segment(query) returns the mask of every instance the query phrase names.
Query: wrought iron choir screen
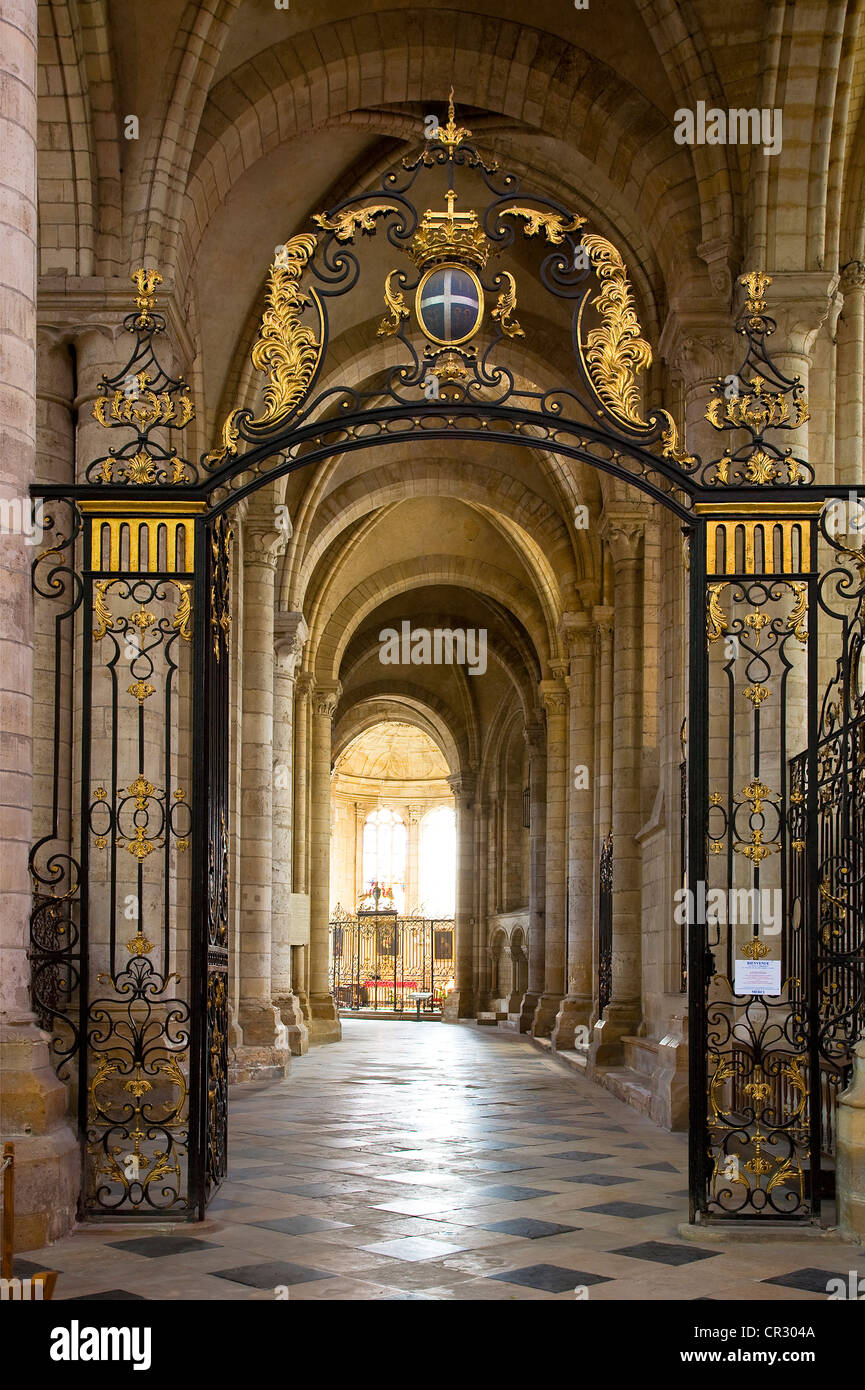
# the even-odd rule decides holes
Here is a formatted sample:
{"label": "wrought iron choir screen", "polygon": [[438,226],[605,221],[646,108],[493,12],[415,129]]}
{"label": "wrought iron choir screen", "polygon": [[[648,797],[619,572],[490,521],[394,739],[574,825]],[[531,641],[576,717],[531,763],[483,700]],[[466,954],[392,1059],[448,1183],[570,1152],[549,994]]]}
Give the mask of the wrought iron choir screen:
{"label": "wrought iron choir screen", "polygon": [[[233,507],[257,488],[301,467],[360,449],[402,447],[412,438],[541,451],[607,472],[678,516],[690,544],[687,841],[692,1216],[815,1218],[821,1203],[825,1118],[817,1077],[835,1094],[863,1028],[862,665],[862,505],[783,446],[783,433],[808,418],[802,387],[772,365],[765,274],[742,276],[748,297],[737,326],[747,346],[732,398],[721,380],[707,410],[724,450],[708,463],[684,450],[669,412],[644,409],[640,377],[650,362],[621,253],[571,209],[529,190],[481,156],[450,108],[447,121],[373,191],[351,197],[284,244],[269,270],[253,365],[267,376],[261,407],[232,410],[216,447],[194,464],[178,451],[193,408],[186,382],[163,371],[155,351],[166,322],[153,308],[158,271],[139,269],[129,364],[105,381],[93,412],[115,442],[67,482],[40,485],[47,544],[34,563],[39,725],[31,948],[33,999],[77,1108],[83,1159],[81,1210],[86,1215],[197,1218],[225,1171],[229,1008],[228,755]],[[362,387],[345,385],[327,344],[347,325],[339,312],[366,269],[382,290],[386,310],[376,340],[381,369]],[[558,382],[527,383],[516,299],[526,290],[538,323],[558,307],[569,324],[574,357]],[[617,1004],[619,891],[613,879],[610,1008]],[[365,246],[404,258],[386,271]],[[849,507],[842,525],[832,523],[826,504]],[[472,958],[456,944],[456,967]]]}

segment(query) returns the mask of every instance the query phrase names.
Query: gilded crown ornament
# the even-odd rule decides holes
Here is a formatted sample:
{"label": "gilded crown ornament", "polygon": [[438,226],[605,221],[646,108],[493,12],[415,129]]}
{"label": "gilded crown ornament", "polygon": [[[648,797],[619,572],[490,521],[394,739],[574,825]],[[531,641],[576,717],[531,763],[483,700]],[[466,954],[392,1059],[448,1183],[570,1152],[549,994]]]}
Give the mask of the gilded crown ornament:
{"label": "gilded crown ornament", "polygon": [[419,228],[408,248],[408,255],[420,270],[425,270],[431,265],[450,260],[470,265],[482,270],[495,249],[480,226],[475,211],[456,212],[453,206],[458,196],[451,187],[446,195],[447,211],[435,211],[427,209]]}

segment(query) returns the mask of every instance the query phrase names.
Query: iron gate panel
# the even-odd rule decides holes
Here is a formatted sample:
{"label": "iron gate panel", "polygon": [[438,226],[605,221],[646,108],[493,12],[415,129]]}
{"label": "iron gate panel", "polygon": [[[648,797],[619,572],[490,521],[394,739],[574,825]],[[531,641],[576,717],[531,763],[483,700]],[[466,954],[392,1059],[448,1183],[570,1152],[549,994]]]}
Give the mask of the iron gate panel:
{"label": "iron gate panel", "polygon": [[408,993],[429,993],[441,999],[455,969],[454,948],[454,925],[452,920],[401,916],[389,913],[348,914],[340,912],[330,922],[330,953],[332,990],[338,1005],[344,1009],[379,1008],[403,1011]]}
{"label": "iron gate panel", "polygon": [[[133,353],[125,370],[105,382],[93,415],[126,441],[86,465],[82,482],[36,486],[49,511],[49,546],[34,562],[39,664],[48,678],[37,693],[53,721],[33,852],[32,985],[34,1009],[51,1030],[58,1069],[75,1091],[86,1172],[84,1213],[197,1217],[225,1171],[228,931],[228,667],[230,530],[225,510],[268,481],[335,454],[398,445],[410,437],[476,440],[555,452],[631,484],[681,518],[690,541],[687,844],[691,1216],[817,1215],[825,1119],[809,1091],[821,1068],[836,1067],[840,1085],[863,1020],[861,548],[817,528],[817,512],[845,489],[815,486],[813,468],[774,443],[775,433],[808,419],[802,388],[774,368],[765,341],[774,329],[761,297],[771,279],[756,271],[740,278],[749,295],[738,329],[749,345],[733,394],[720,379],[707,418],[734,443],[709,463],[685,451],[669,411],[642,411],[638,375],[650,362],[622,256],[581,217],[484,162],[450,107],[448,123],[378,189],[348,199],[284,245],[269,269],[266,308],[251,359],[268,376],[262,411],[232,410],[218,445],[196,465],[176,455],[172,439],[193,417],[187,386],[162,371],[152,347],[165,322],[153,309],[158,272],[138,270]],[[380,333],[405,355],[364,390],[322,378],[335,307],[360,279],[359,241],[378,232],[416,265],[387,272]],[[543,290],[572,306],[573,370],[565,384],[528,391],[507,351],[518,336],[516,275],[485,268],[520,236]],[[416,343],[407,299],[437,257],[472,264],[492,308],[476,344]],[[712,887],[723,894],[780,892],[784,927],[777,940],[753,920],[707,929],[705,898]],[[783,980],[773,996],[734,991],[745,945],[759,963],[780,959]],[[409,194],[417,179],[447,179],[448,209],[420,216]],[[490,197],[485,211],[454,214],[457,173],[473,177]],[[843,654],[833,678],[820,642],[821,625],[836,625]],[[431,371],[442,389],[432,400],[425,389]],[[818,691],[835,681],[821,713]]]}

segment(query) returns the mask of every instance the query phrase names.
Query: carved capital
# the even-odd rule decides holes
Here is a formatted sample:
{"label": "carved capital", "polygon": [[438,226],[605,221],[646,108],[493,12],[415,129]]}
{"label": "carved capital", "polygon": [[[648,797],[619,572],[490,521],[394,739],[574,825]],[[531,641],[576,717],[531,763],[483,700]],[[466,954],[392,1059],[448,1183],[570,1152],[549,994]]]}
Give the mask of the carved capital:
{"label": "carved capital", "polygon": [[855,260],[850,262],[842,268],[839,286],[840,291],[845,297],[865,291],[865,263]]}
{"label": "carved capital", "polygon": [[681,305],[671,309],[665,323],[660,342],[660,351],[673,373],[681,378],[686,390],[691,391],[735,370],[741,355],[739,344],[729,319],[696,307]]}
{"label": "carved capital", "polygon": [[599,605],[592,610],[592,619],[597,647],[602,648],[611,643],[614,631],[614,608]]}
{"label": "carved capital", "polygon": [[542,680],[539,684],[539,692],[548,715],[566,715],[568,707],[568,699],[567,690],[563,680],[557,679],[553,680]]}
{"label": "carved capital", "polygon": [[342,684],[338,681],[317,682],[313,694],[313,701],[316,714],[323,718],[332,719],[342,694]]}
{"label": "carved capital", "polygon": [[243,527],[244,549],[244,562],[246,566],[257,566],[274,572],[278,559],[285,553],[288,537],[286,531],[265,524],[253,521],[245,523]]}
{"label": "carved capital", "polygon": [[472,771],[467,771],[451,775],[446,780],[458,804],[468,809],[472,805],[477,786],[477,775]]}
{"label": "carved capital", "polygon": [[316,685],[315,678],[312,673],[307,671],[299,674],[296,680],[296,692],[298,697],[302,699],[306,699],[311,697]]}
{"label": "carved capital", "polygon": [[809,272],[778,272],[773,274],[768,299],[768,313],[777,322],[777,329],[770,342],[770,349],[776,357],[788,352],[808,359],[818,334],[836,305],[836,294],[839,284],[838,274],[822,271]]}
{"label": "carved capital", "polygon": [[539,717],[526,723],[524,727],[524,736],[530,759],[546,753],[546,732],[543,720]]}
{"label": "carved capital", "polygon": [[601,535],[609,547],[615,568],[638,561],[640,557],[646,528],[647,517],[637,512],[617,510],[605,510],[601,518]]}
{"label": "carved capital", "polygon": [[585,613],[572,611],[566,611],[562,615],[557,627],[557,635],[563,644],[571,659],[584,654],[591,649],[592,634],[589,616]]}
{"label": "carved capital", "polygon": [[298,612],[287,613],[281,612],[275,615],[274,626],[274,647],[277,672],[291,679],[295,677],[309,633],[306,622],[302,614]]}
{"label": "carved capital", "polygon": [[697,246],[697,253],[707,266],[709,277],[713,292],[726,307],[730,302],[737,258],[735,248],[727,238],[720,237],[707,240]]}

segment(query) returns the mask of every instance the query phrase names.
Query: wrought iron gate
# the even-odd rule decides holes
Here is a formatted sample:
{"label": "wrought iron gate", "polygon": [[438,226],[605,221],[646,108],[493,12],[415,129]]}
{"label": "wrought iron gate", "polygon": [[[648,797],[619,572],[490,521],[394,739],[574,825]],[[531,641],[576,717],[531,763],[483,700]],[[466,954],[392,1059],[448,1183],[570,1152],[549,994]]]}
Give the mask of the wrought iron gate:
{"label": "wrought iron gate", "polygon": [[[738,327],[748,346],[733,392],[722,379],[707,413],[728,446],[708,463],[685,451],[669,411],[643,410],[638,375],[650,364],[622,255],[582,217],[486,163],[449,107],[448,121],[374,191],[350,197],[281,247],[268,273],[265,310],[251,360],[268,377],[260,412],[238,407],[226,419],[218,446],[194,464],[174,448],[194,412],[186,384],[163,371],[153,348],[166,323],[153,307],[158,271],[138,269],[131,361],[102,387],[93,415],[124,442],[91,461],[74,482],[38,486],[49,544],[35,562],[38,735],[31,947],[33,1001],[77,1106],[84,1164],[83,1214],[198,1218],[225,1171],[228,1008],[228,680],[232,506],[293,470],[360,449],[385,449],[417,437],[539,450],[613,474],[680,518],[689,541],[690,660],[688,705],[687,848],[692,1217],[815,1216],[819,1210],[825,1119],[812,1089],[837,1091],[863,1025],[862,600],[865,573],[856,525],[830,526],[826,505],[863,509],[839,487],[817,487],[811,467],[775,440],[808,419],[802,388],[772,366],[763,273],[742,276],[748,296]],[[361,239],[378,234],[409,262],[386,273],[380,338],[389,339],[381,371],[364,388],[335,384],[323,372],[340,300],[361,280]],[[538,290],[572,306],[573,361],[564,381],[529,390],[510,341],[519,337],[517,273],[486,267],[519,239]],[[458,270],[467,295],[469,333],[454,340],[430,322],[432,276],[449,285]],[[761,916],[764,892],[781,895],[778,933]],[[467,206],[464,178],[486,199],[480,214]],[[428,210],[421,218],[410,194],[416,182]],[[732,894],[747,906],[731,919]],[[706,908],[725,903],[722,923]],[[609,955],[615,999],[617,955]]]}
{"label": "wrought iron gate", "polygon": [[405,917],[386,912],[351,915],[339,911],[330,922],[331,981],[334,998],[340,1008],[404,1011],[415,1007],[412,995],[430,994],[423,1006],[429,1011],[440,1009],[449,983],[454,980],[454,920]]}

